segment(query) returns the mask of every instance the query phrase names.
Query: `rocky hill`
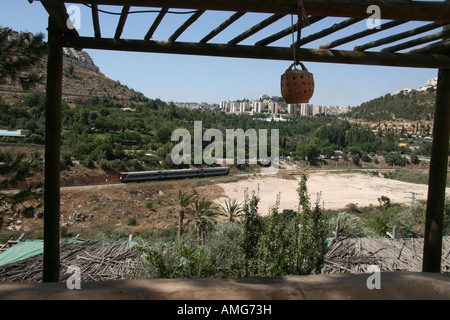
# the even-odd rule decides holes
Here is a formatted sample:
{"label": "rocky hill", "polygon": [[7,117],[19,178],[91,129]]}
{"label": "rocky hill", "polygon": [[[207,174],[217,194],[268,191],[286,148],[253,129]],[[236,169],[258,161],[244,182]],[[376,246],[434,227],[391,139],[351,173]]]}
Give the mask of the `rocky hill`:
{"label": "rocky hill", "polygon": [[[79,51],[69,48],[64,48],[63,93],[63,99],[70,104],[76,104],[88,102],[95,96],[102,97],[108,97],[126,106],[130,103],[136,104],[142,102],[147,101],[147,98],[141,93],[129,88],[118,81],[114,81],[101,73],[99,68],[85,51]],[[33,92],[45,92],[47,62],[47,58],[45,55],[36,67],[37,74],[43,77],[33,90],[24,90],[18,85],[12,85],[8,84],[0,85],[0,97],[8,102],[14,103],[21,100],[24,96]],[[18,32],[13,32],[12,36],[20,34]]]}
{"label": "rocky hill", "polygon": [[387,94],[383,96],[363,103],[344,116],[353,119],[359,119],[372,122],[406,120],[407,121],[429,121],[433,120],[436,95],[436,79],[431,79],[423,86],[417,90],[409,88],[403,89],[392,94]]}

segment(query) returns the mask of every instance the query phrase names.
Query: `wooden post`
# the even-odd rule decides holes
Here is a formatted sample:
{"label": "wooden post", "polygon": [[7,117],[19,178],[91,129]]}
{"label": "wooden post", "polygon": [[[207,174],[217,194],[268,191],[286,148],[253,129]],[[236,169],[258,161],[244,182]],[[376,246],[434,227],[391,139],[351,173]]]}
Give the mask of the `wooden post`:
{"label": "wooden post", "polygon": [[450,122],[450,69],[440,69],[438,75],[438,81],[436,97],[436,103],[434,119],[433,138],[429,177],[429,181],[425,228],[424,250],[423,257],[423,272],[430,272],[439,273],[441,269],[442,241],[443,233],[443,215],[445,202],[446,180],[447,176]]}
{"label": "wooden post", "polygon": [[62,46],[54,43],[54,38],[58,30],[49,17],[48,34],[48,61],[47,70],[46,105],[45,142],[45,175],[44,198],[44,242],[43,265],[43,282],[59,282],[60,254],[59,238],[60,228],[60,155],[61,121],[62,76],[63,62],[63,53]]}

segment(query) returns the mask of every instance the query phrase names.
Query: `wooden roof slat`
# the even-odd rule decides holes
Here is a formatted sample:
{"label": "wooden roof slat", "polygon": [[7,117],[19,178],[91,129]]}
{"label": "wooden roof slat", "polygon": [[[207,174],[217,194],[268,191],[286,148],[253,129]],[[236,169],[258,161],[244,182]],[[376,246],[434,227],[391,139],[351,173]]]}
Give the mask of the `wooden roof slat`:
{"label": "wooden roof slat", "polygon": [[249,37],[259,31],[273,23],[277,21],[285,16],[285,14],[273,14],[273,15],[264,20],[257,24],[252,27],[228,42],[228,44],[235,45]]}
{"label": "wooden roof slat", "polygon": [[169,8],[161,8],[161,10],[147,33],[144,38],[144,40],[149,40],[153,35],[159,25],[167,12]]}
{"label": "wooden roof slat", "polygon": [[[369,1],[353,0],[308,0],[304,2],[305,11],[308,15],[319,16],[342,17],[349,17],[366,19],[370,16],[366,13],[368,5],[378,5],[381,9],[383,19],[388,20],[433,21],[450,22],[450,3],[433,1],[433,2],[401,0],[373,0]],[[230,11],[293,14],[297,14],[297,0],[274,0],[270,1],[252,0],[222,0],[218,1],[204,0],[98,0],[89,0],[90,3],[112,5],[126,5],[141,7],[165,7],[185,9],[196,9]],[[70,0],[71,3],[86,3],[86,0]],[[64,3],[64,0],[45,0],[47,1]]]}
{"label": "wooden roof slat", "polygon": [[98,8],[97,4],[93,4],[91,7],[94,31],[95,38],[101,38],[101,34],[99,22]]}
{"label": "wooden roof slat", "polygon": [[361,21],[363,19],[357,18],[350,18],[334,25],[326,29],[324,29],[316,33],[306,37],[295,43],[295,45],[300,46],[322,38],[347,27]]}
{"label": "wooden roof slat", "polygon": [[123,31],[124,26],[130,9],[130,6],[123,6],[118,25],[116,29],[115,35],[114,37],[115,39],[119,39]]}
{"label": "wooden roof slat", "polygon": [[446,31],[441,31],[433,34],[422,37],[408,41],[397,45],[382,49],[381,52],[396,52],[405,49],[417,46],[418,45],[430,42],[436,40],[445,38],[450,37],[450,30],[444,30]]}
{"label": "wooden roof slat", "polygon": [[[294,25],[283,30],[279,32],[261,40],[255,43],[256,46],[265,46],[278,40],[298,30],[298,24],[294,24]],[[308,17],[308,21],[304,20],[303,22],[302,20],[302,28],[304,28],[325,18],[327,18],[323,16],[310,16],[312,17]]]}
{"label": "wooden roof slat", "polygon": [[413,36],[435,29],[447,24],[443,22],[435,22],[428,24],[411,30],[390,36],[355,47],[354,50],[358,51],[362,51],[400,40]]}
{"label": "wooden roof slat", "polygon": [[186,21],[185,22],[181,27],[176,30],[172,36],[170,36],[169,41],[172,42],[176,41],[177,38],[191,25],[206,11],[204,10],[198,10]]}
{"label": "wooden roof slat", "polygon": [[450,54],[450,41],[446,40],[448,41],[443,41],[424,46],[414,49],[412,49],[404,53],[411,54],[416,54],[437,53],[445,53]]}
{"label": "wooden roof slat", "polygon": [[200,43],[205,43],[207,42],[216,36],[221,32],[223,31],[234,22],[238,20],[240,18],[246,13],[244,12],[236,12],[225,21],[221,24],[215,29],[213,30],[206,36],[200,40]]}
{"label": "wooden roof slat", "polygon": [[320,46],[320,49],[330,49],[355,40],[389,29],[400,25],[405,23],[408,21],[389,21],[389,22],[382,24],[379,29],[375,28],[371,29],[367,29],[363,31],[331,42]]}
{"label": "wooden roof slat", "polygon": [[[77,31],[66,29],[66,17],[68,17],[63,0],[41,0],[51,17],[57,21],[64,45],[69,47],[181,54],[264,59],[292,61],[292,47],[270,47],[266,45],[296,31],[297,25],[290,27],[259,41],[255,45],[243,46],[238,43],[289,13],[297,14],[297,0],[275,0],[271,1],[251,0],[220,0],[216,1],[196,0],[153,0],[91,0],[94,26],[94,37],[79,37]],[[361,48],[366,48],[392,42],[436,28],[450,24],[450,7],[450,2],[427,2],[403,0],[372,0],[370,4],[379,5],[383,13],[383,20],[393,20],[385,24],[381,30],[409,21],[424,19],[433,22],[421,27],[355,47],[354,51],[344,50],[330,50],[334,47],[376,32],[379,29],[367,30],[349,35],[322,45],[320,49],[313,49],[299,53],[302,61],[373,65],[436,68],[449,68],[447,44],[428,46],[419,54],[414,52],[398,54],[386,52],[360,52]],[[298,45],[302,45],[332,34],[370,16],[366,12],[367,1],[347,0],[305,0],[306,13],[313,23],[325,17],[344,17],[346,20],[301,39]],[[142,41],[120,39],[131,6],[162,8]],[[215,10],[234,11],[233,15],[197,43],[183,42],[176,41],[179,36],[207,10]],[[213,45],[206,43],[248,12],[259,12],[272,13],[270,17],[242,33],[227,43]],[[194,9],[195,13],[166,41],[149,41],[164,17],[172,8]],[[122,10],[114,39],[105,39],[101,37],[97,10],[99,4],[121,5]],[[414,43],[430,41],[429,37],[416,39]],[[360,15],[355,12],[364,7],[364,15]],[[84,0],[70,0],[71,3],[84,3]],[[321,3],[320,15],[314,13]],[[444,11],[449,13],[445,18],[441,18]],[[400,7],[405,19],[400,19]],[[440,37],[447,36],[449,31],[445,31]],[[94,44],[92,39],[100,41]],[[434,12],[433,16],[429,12]]]}

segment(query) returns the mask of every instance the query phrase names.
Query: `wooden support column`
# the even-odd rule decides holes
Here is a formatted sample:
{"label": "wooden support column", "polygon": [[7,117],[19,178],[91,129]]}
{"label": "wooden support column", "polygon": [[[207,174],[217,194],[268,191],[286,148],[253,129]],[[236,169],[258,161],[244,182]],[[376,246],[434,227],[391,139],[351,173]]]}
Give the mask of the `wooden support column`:
{"label": "wooden support column", "polygon": [[44,208],[44,242],[43,265],[43,282],[59,282],[60,255],[59,237],[60,231],[60,150],[61,128],[61,109],[62,87],[63,57],[62,45],[55,44],[54,39],[58,33],[58,29],[49,17],[48,36],[48,58],[47,73],[46,96],[45,150],[45,165]]}
{"label": "wooden support column", "polygon": [[443,237],[443,217],[445,201],[446,183],[448,164],[449,136],[450,128],[450,69],[439,69],[436,99],[436,103],[434,119],[433,141],[429,177],[428,197],[426,213],[425,232],[423,262],[423,272],[432,272],[437,273],[441,272],[442,239]]}

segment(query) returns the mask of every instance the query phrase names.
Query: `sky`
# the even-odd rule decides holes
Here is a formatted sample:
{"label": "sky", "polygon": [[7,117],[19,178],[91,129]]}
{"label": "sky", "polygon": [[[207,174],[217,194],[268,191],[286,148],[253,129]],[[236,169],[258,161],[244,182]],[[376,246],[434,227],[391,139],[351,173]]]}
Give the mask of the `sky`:
{"label": "sky", "polygon": [[[94,62],[106,76],[140,92],[152,99],[158,98],[167,102],[197,102],[218,103],[222,101],[246,99],[254,100],[265,94],[272,96],[281,96],[280,85],[280,77],[293,62],[266,60],[178,55],[166,54],[124,52],[86,49]],[[437,76],[437,69],[432,69],[368,66],[305,62],[308,71],[314,74],[315,84],[315,91],[310,103],[318,105],[325,105],[337,106],[342,105],[357,106],[364,102],[407,87],[417,89],[424,85],[426,81]],[[0,27],[7,27],[16,30],[47,34],[48,14],[39,1],[35,1],[31,4],[26,0],[0,0]],[[228,18],[233,13],[227,12],[208,11],[203,15],[181,35],[178,41],[198,41]],[[139,13],[129,15],[121,38],[142,39],[156,17],[157,13]],[[270,15],[264,14],[248,13],[210,41],[210,43],[225,43]],[[167,14],[158,28],[152,40],[166,40],[191,15],[187,14]],[[287,16],[239,44],[252,44],[259,40],[291,26],[291,17]],[[81,36],[93,36],[91,9],[79,4],[80,13],[77,28]],[[349,34],[353,31],[362,31],[366,26],[365,20],[332,35],[308,44],[304,48],[317,48],[319,45]],[[99,14],[102,37],[113,37],[119,19],[118,15]],[[302,37],[314,33],[344,19],[342,18],[327,18],[302,31]],[[410,22],[404,25],[388,30],[381,31],[377,37],[386,36],[425,24],[427,22]],[[289,46],[292,42],[292,36],[287,36],[270,45],[279,46]],[[121,8],[113,6],[100,6],[105,10],[120,13]],[[338,48],[351,51],[357,42],[351,42]],[[358,40],[358,44],[366,43],[376,38],[371,36]],[[130,11],[136,11],[143,8],[132,7]]]}

